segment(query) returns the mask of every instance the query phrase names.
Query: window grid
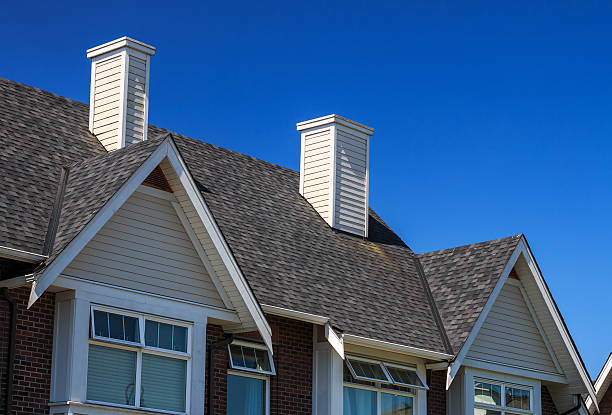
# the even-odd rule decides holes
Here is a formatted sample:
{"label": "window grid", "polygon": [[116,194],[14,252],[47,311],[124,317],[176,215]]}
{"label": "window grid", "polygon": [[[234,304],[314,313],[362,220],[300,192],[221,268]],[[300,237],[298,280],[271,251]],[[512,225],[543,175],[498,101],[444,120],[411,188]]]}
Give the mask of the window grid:
{"label": "window grid", "polygon": [[[90,322],[91,336],[89,340],[89,345],[96,345],[111,348],[135,351],[137,353],[136,368],[136,376],[134,396],[135,405],[126,405],[93,400],[88,399],[89,402],[106,405],[129,408],[136,408],[149,409],[163,413],[174,414],[189,414],[189,404],[191,369],[191,325],[187,323],[179,321],[161,318],[141,313],[136,313],[97,305],[91,307],[90,316]],[[141,406],[142,382],[142,358],[143,354],[148,354],[177,359],[186,361],[185,402],[185,411],[180,412]],[[100,311],[138,319],[138,325],[139,337],[138,341],[129,341],[96,335],[96,328],[94,318],[94,311]],[[162,323],[184,327],[187,329],[186,352],[181,352],[163,348],[148,346],[145,343],[145,325],[147,320]],[[110,317],[107,317],[107,332],[110,337]],[[125,323],[123,326],[123,336],[125,340]]]}
{"label": "window grid", "polygon": [[[370,415],[384,415],[382,411],[383,395],[403,397],[411,398],[412,408],[410,413],[414,415],[416,396],[416,391],[414,387],[384,382],[361,379],[355,377],[354,372],[351,367],[349,362],[349,357],[346,358],[344,368],[344,378],[343,387],[346,389],[357,389],[374,392],[376,393],[376,412]],[[367,359],[357,358],[357,360],[367,361],[373,363],[379,363],[376,361]],[[356,357],[350,357],[350,359],[356,360]],[[398,366],[404,368],[404,366]],[[345,415],[351,415],[350,413]]]}
{"label": "window grid", "polygon": [[[501,382],[487,379],[475,378],[474,381],[474,415],[491,415],[495,414],[504,415],[511,415],[518,414],[522,415],[533,414],[533,388],[527,386]],[[495,386],[499,387],[499,395],[500,404],[490,404],[476,401],[476,387],[480,384]],[[506,397],[506,393],[508,389],[516,390],[529,393],[528,402],[529,409],[518,408],[507,406]]]}
{"label": "window grid", "polygon": [[[265,345],[238,340],[235,340],[227,346],[228,350],[230,366],[232,369],[266,375],[276,375],[273,359],[269,351]],[[269,370],[255,369],[247,367],[244,365],[240,365],[233,361],[232,346],[240,346],[240,352],[244,363],[247,359],[244,355],[244,349],[249,348],[257,350],[265,351],[268,357]],[[254,352],[255,362],[258,363],[259,359],[256,352]]]}
{"label": "window grid", "polygon": [[[371,382],[391,384],[404,387],[429,390],[429,389],[425,381],[423,380],[414,367],[405,366],[397,364],[378,361],[370,359],[352,356],[346,356],[346,365],[350,371],[354,379]],[[378,366],[382,372],[384,378],[378,378],[359,375],[353,366],[357,362],[363,362],[367,364]],[[411,372],[415,378],[415,383],[406,383],[394,378],[391,373],[390,368]]]}

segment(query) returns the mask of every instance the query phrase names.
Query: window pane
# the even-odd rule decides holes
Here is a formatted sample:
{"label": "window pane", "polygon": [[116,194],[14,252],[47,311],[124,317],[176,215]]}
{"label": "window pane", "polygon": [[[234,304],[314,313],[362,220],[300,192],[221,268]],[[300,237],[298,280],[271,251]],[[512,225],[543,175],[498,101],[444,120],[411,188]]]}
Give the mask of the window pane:
{"label": "window pane", "polygon": [[143,353],[142,358],[142,373],[141,380],[142,384],[141,397],[141,407],[167,410],[179,412],[185,412],[186,387],[187,365],[186,360],[178,359]]}
{"label": "window pane", "polygon": [[145,320],[145,345],[152,347],[158,347],[158,329],[159,323],[151,320]]}
{"label": "window pane", "polygon": [[495,405],[501,405],[501,385],[492,384],[481,382],[475,381],[475,402],[488,404]]}
{"label": "window pane", "polygon": [[255,351],[253,348],[249,347],[241,347],[244,358],[245,367],[251,369],[256,369],[257,366],[255,356]]}
{"label": "window pane", "polygon": [[412,415],[412,399],[411,397],[381,393],[381,415]]}
{"label": "window pane", "polygon": [[530,408],[530,391],[522,389],[514,388],[510,387],[506,387],[505,392],[506,402],[506,406],[509,407],[527,410],[531,409]]}
{"label": "window pane", "polygon": [[377,411],[377,396],[376,392],[372,391],[348,387],[345,386],[343,392],[343,415],[376,415]]}
{"label": "window pane", "polygon": [[227,415],[263,415],[265,409],[264,405],[265,393],[265,380],[228,374],[227,389]]}
{"label": "window pane", "polygon": [[256,356],[257,360],[257,368],[258,370],[267,371],[271,371],[268,351],[259,349],[254,349],[255,351]]}
{"label": "window pane", "polygon": [[235,367],[245,367],[244,359],[243,359],[241,346],[232,344],[231,346],[230,344],[230,350],[231,354],[232,364]]}
{"label": "window pane", "polygon": [[349,362],[355,372],[356,376],[368,378],[372,379],[376,379],[388,382],[388,380],[380,364],[361,361],[359,360],[349,359]]}
{"label": "window pane", "polygon": [[102,311],[94,310],[93,315],[94,313],[94,328],[95,330],[94,335],[96,336],[109,337],[108,322],[108,313]]}
{"label": "window pane", "polygon": [[500,411],[482,408],[474,408],[474,415],[501,415],[501,413]]}
{"label": "window pane", "polygon": [[140,337],[138,319],[133,317],[123,316],[124,320],[125,339],[123,340],[140,343]]}
{"label": "window pane", "polygon": [[172,325],[167,324],[159,322],[159,342],[157,347],[161,348],[166,349],[172,350]]}
{"label": "window pane", "polygon": [[417,386],[423,386],[415,371],[407,369],[400,368],[392,366],[386,366],[386,367],[390,374],[394,382],[399,383]]}
{"label": "window pane", "polygon": [[136,364],[137,352],[89,344],[87,386],[87,399],[104,402],[128,405],[134,405],[135,392]]}
{"label": "window pane", "polygon": [[185,327],[175,325],[173,328],[173,351],[187,352],[187,328]]}
{"label": "window pane", "polygon": [[112,313],[108,313],[109,322],[110,330],[110,338],[121,340],[124,340],[123,316],[116,314]]}

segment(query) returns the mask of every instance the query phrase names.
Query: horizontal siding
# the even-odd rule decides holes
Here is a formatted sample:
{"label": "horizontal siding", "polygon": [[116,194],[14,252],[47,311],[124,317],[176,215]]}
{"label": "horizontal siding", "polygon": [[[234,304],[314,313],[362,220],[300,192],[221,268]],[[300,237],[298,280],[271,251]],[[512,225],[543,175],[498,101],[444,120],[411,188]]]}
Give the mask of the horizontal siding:
{"label": "horizontal siding", "polygon": [[140,193],[134,193],[94,237],[65,270],[65,274],[86,279],[171,297],[222,307],[223,303],[212,281],[200,259],[170,202],[162,199]]}
{"label": "horizontal siding", "polygon": [[96,63],[94,68],[93,103],[94,107],[93,116],[93,133],[98,136],[103,145],[109,150],[113,150],[117,148],[119,129],[120,95],[122,60],[121,56],[118,56]]}
{"label": "horizontal siding", "polygon": [[367,204],[367,140],[338,128],[336,146],[336,186],[335,215],[336,227],[343,230],[360,235],[365,235],[365,223]]}
{"label": "horizontal siding", "polygon": [[332,142],[331,131],[329,128],[304,135],[304,180],[303,195],[311,204],[318,213],[329,222],[331,205],[330,197],[331,175],[331,150]]}
{"label": "horizontal siding", "polygon": [[537,326],[524,299],[519,287],[506,283],[495,302],[468,353],[466,357],[485,360],[542,371],[556,373],[558,372]]}

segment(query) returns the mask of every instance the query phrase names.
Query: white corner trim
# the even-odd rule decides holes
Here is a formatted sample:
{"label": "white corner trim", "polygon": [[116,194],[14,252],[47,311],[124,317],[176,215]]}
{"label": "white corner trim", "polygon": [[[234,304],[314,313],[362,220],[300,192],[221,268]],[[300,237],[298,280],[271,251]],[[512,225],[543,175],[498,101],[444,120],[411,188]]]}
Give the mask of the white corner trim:
{"label": "white corner trim", "polygon": [[329,319],[323,316],[297,311],[280,307],[264,304],[262,304],[261,307],[265,313],[307,322],[319,325],[324,325],[328,323]]}
{"label": "white corner trim", "polygon": [[452,359],[453,355],[404,345],[353,335],[344,333],[343,338],[344,343],[359,345],[394,352],[398,352],[415,356],[433,359],[448,360]]}
{"label": "white corner trim", "polygon": [[200,241],[191,226],[188,219],[179,203],[175,201],[171,202],[171,203],[177,214],[179,219],[192,243],[192,244],[217,290],[226,308],[233,309],[232,304],[208,259]]}
{"label": "white corner trim", "polygon": [[219,254],[254,321],[268,349],[272,352],[271,328],[266,320],[262,309],[259,305],[246,280],[232,254],[230,249],[205,202],[188,170],[173,141],[168,141],[168,147],[167,158],[174,169],[189,198],[194,206],[195,210],[208,233]]}
{"label": "white corner trim", "polygon": [[[606,380],[609,376],[612,369],[612,352],[606,361],[597,378],[594,383],[595,392],[598,400],[601,398],[601,395],[606,393],[607,387],[606,390],[601,390],[602,386],[606,383]],[[586,400],[585,403],[590,413],[594,409],[593,400],[590,395]]]}
{"label": "white corner trim", "polygon": [[0,246],[0,257],[21,261],[26,262],[36,263],[41,262],[48,258],[48,256],[25,251],[17,249],[4,246]]}
{"label": "white corner trim", "polygon": [[96,214],[91,220],[72,240],[39,277],[36,281],[33,282],[28,304],[28,308],[32,306],[37,300],[97,233],[133,193],[153,170],[167,155],[169,147],[170,139],[166,138],[159,146],[149,157]]}
{"label": "white corner trim", "polygon": [[325,337],[333,349],[337,352],[340,357],[344,360],[345,356],[344,351],[343,339],[336,334],[332,328],[329,323],[326,323],[324,327],[325,327]]}
{"label": "white corner trim", "polygon": [[499,279],[489,297],[482,311],[476,321],[471,331],[463,345],[455,360],[449,368],[448,371],[446,389],[448,390],[452,382],[468,352],[483,324],[508,277],[522,250],[523,242],[521,238],[515,249],[507,263]]}
{"label": "white corner trim", "polygon": [[330,153],[330,167],[329,176],[330,182],[328,200],[330,208],[329,219],[329,225],[334,228],[336,227],[336,202],[337,180],[337,164],[336,160],[337,154],[337,126],[333,123],[330,127],[329,133],[331,138]]}

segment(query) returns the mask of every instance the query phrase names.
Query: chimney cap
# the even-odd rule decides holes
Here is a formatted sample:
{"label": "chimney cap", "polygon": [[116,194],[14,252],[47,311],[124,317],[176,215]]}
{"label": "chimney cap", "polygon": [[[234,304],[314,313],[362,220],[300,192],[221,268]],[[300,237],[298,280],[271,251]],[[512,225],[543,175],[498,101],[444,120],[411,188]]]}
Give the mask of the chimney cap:
{"label": "chimney cap", "polygon": [[360,132],[369,136],[373,135],[374,129],[341,116],[336,114],[329,114],[331,115],[324,116],[309,120],[297,123],[296,126],[297,130],[300,131],[306,130],[311,128],[320,127],[327,124],[336,123],[355,130]]}
{"label": "chimney cap", "polygon": [[152,46],[129,37],[125,36],[122,37],[87,50],[87,58],[91,59],[118,49],[127,47],[135,50],[150,56],[155,55],[156,48]]}

